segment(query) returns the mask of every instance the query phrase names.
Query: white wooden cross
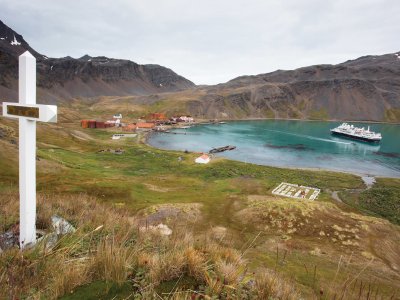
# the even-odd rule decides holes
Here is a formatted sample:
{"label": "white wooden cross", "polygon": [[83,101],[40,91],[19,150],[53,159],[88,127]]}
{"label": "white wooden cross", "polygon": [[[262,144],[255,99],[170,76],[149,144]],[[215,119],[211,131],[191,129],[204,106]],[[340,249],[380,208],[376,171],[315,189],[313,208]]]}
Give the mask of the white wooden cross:
{"label": "white wooden cross", "polygon": [[21,249],[36,242],[36,139],[36,121],[47,122],[57,122],[57,106],[51,105],[36,105],[36,59],[27,51],[19,57],[19,103],[3,102],[3,116],[15,118],[19,119],[19,180],[20,202],[20,233],[19,240]]}

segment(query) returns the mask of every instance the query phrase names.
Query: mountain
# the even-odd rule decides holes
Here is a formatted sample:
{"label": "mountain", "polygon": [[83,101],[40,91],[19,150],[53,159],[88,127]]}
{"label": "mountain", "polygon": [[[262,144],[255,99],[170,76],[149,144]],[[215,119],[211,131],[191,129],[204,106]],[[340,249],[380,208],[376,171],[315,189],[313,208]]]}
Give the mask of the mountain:
{"label": "mountain", "polygon": [[75,97],[89,97],[113,95],[117,96],[130,95],[142,95],[166,92],[176,91],[193,87],[193,83],[169,69],[158,65],[140,65],[132,61],[102,57],[91,57],[87,55],[77,59],[69,57],[59,58],[50,58],[32,49],[22,36],[0,21],[0,95],[10,100],[17,100],[18,82],[18,56],[27,50],[31,52],[37,59],[37,76],[38,94],[42,102],[54,102]]}
{"label": "mountain", "polygon": [[[86,55],[76,59],[70,57],[58,58],[49,58],[37,52],[17,33],[0,21],[0,94],[4,99],[17,100],[18,55],[28,50],[37,58],[38,84],[38,95],[43,103],[64,101],[73,98],[84,98],[100,96],[132,96],[129,101],[143,107],[143,111],[151,109],[148,105],[158,102],[158,109],[171,114],[176,112],[189,113],[198,118],[223,119],[268,118],[323,119],[380,121],[400,122],[400,52],[376,56],[366,56],[335,65],[317,65],[291,70],[279,70],[269,73],[250,76],[242,76],[221,84],[210,86],[196,86],[190,81],[178,75],[169,69],[158,65],[140,65],[131,61],[104,57],[93,57]],[[108,104],[102,102],[103,107]]]}
{"label": "mountain", "polygon": [[400,52],[378,56],[366,56],[335,65],[316,65],[288,71],[280,70],[270,73],[251,76],[242,76],[225,83],[203,89],[203,95],[196,99],[190,100],[187,104],[188,108],[193,115],[206,116],[210,118],[288,118],[311,119],[362,120],[400,122]]}

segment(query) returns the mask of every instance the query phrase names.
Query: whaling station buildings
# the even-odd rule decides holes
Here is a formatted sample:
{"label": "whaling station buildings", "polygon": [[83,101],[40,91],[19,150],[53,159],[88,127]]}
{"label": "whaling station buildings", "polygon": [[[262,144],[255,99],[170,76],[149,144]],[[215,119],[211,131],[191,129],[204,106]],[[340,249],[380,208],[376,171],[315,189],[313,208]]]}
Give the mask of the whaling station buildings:
{"label": "whaling station buildings", "polygon": [[141,118],[138,122],[132,123],[122,123],[122,113],[117,113],[119,114],[115,114],[111,120],[104,121],[90,120],[81,120],[81,128],[101,128],[120,127],[124,131],[129,132],[133,132],[143,130],[161,130],[163,125],[174,125],[180,123],[193,123],[194,121],[193,117],[184,115],[176,116],[169,118],[163,113],[152,113],[146,116]]}

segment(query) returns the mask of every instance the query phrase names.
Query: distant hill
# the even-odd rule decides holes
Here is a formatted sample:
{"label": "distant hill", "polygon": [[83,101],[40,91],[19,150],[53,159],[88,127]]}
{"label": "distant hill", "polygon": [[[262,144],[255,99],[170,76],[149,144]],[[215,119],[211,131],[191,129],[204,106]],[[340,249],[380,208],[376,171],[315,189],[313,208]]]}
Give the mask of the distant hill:
{"label": "distant hill", "polygon": [[132,61],[102,57],[92,57],[86,55],[78,59],[69,57],[59,58],[49,58],[32,49],[22,36],[0,21],[0,95],[4,98],[14,100],[18,98],[17,92],[18,64],[18,56],[27,50],[31,52],[37,59],[38,94],[43,102],[55,102],[74,97],[88,97],[114,95],[118,96],[127,95],[142,95],[174,91],[194,87],[193,83],[169,69],[158,65],[140,65]]}
{"label": "distant hill", "polygon": [[386,121],[400,122],[400,52],[378,56],[366,56],[335,65],[316,65],[289,71],[280,70],[270,73],[251,76],[241,76],[226,83],[205,88],[202,96],[198,99],[191,99],[187,104],[194,115],[205,115],[210,118],[262,118],[266,117],[277,118],[324,119]]}

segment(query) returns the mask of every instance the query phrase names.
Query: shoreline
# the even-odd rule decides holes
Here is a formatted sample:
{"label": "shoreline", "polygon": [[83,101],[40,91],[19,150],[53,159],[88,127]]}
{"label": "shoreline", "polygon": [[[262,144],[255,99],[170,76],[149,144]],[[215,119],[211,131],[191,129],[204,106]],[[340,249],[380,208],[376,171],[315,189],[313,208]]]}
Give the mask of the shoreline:
{"label": "shoreline", "polygon": [[[228,118],[214,119],[217,120],[215,124],[217,124],[222,121],[224,122],[228,122],[255,121],[272,120],[281,121],[294,121],[315,122],[336,122],[357,123],[378,124],[399,125],[400,125],[400,122],[390,122],[382,121],[360,120],[353,120],[331,119],[324,120],[320,119],[307,119],[285,118],[263,118],[259,117],[261,118],[252,118],[230,119]],[[195,122],[198,124],[210,123],[210,121],[205,119],[198,119],[202,121]]]}
{"label": "shoreline", "polygon": [[[221,158],[226,159],[232,161],[237,161],[245,163],[250,163],[256,165],[278,168],[293,170],[323,171],[341,173],[349,174],[361,177],[362,178],[388,178],[399,179],[400,175],[384,176],[386,175],[376,175],[368,173],[365,173],[354,171],[339,170],[323,168],[313,167],[282,166],[277,166],[266,164],[255,163],[247,162],[230,158],[219,156]],[[256,121],[271,120],[286,121],[293,121],[324,122],[331,122],[333,121],[315,120],[287,119],[258,118],[256,119],[241,119],[237,120],[233,119],[224,119],[223,122],[229,122]],[[150,144],[149,141],[152,136],[158,132],[153,131],[148,132],[144,132],[141,140],[146,146],[163,151],[168,151],[181,152],[184,150],[165,149],[156,147]],[[189,124],[184,125],[195,126],[207,124],[214,125],[222,125],[224,124],[219,124],[220,120],[216,121],[215,123],[211,123],[205,120],[202,120],[195,123]],[[395,125],[400,125],[398,124],[368,121],[371,123],[384,124]],[[171,128],[174,129],[179,129],[179,126]],[[194,150],[189,152],[196,153]]]}
{"label": "shoreline", "polygon": [[[360,177],[364,180],[364,178],[383,178],[400,179],[400,175],[398,176],[389,176],[375,175],[367,173],[354,172],[342,170],[335,170],[323,168],[310,167],[280,166],[268,165],[237,160],[231,158],[227,158],[222,156],[218,156],[218,158],[230,161],[234,161],[243,163],[274,168],[278,168],[283,169],[300,171],[305,170],[305,171],[322,172],[328,172],[341,173],[353,175]],[[163,151],[182,152],[185,152],[181,150],[167,149],[159,148],[154,146],[149,143],[149,138],[158,132],[144,132],[140,142],[151,148]],[[202,152],[188,151],[191,153],[200,153]]]}

